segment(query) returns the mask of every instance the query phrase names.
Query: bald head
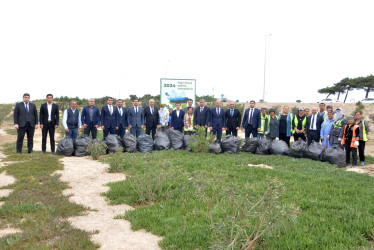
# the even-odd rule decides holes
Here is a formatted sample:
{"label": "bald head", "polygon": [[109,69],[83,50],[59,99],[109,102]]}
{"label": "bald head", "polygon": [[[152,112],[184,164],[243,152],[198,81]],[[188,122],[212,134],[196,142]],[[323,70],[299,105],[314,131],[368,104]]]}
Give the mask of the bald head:
{"label": "bald head", "polygon": [[313,107],[312,109],[312,113],[313,115],[317,114],[318,111],[317,107]]}
{"label": "bald head", "polygon": [[215,104],[217,108],[221,106],[221,102],[218,98],[215,103]]}

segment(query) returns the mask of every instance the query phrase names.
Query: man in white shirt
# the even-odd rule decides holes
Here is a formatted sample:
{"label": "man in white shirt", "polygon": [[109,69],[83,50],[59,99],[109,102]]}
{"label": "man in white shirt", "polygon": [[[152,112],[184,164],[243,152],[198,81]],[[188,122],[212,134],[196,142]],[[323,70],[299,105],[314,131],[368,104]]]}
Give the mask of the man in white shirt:
{"label": "man in white shirt", "polygon": [[305,134],[308,139],[308,145],[309,145],[314,141],[318,143],[319,143],[320,139],[321,124],[322,124],[324,120],[323,116],[318,114],[318,109],[315,107],[313,107],[312,109],[312,113],[308,118],[307,116],[306,129],[306,134]]}
{"label": "man in white shirt", "polygon": [[183,133],[184,125],[184,117],[185,113],[184,110],[181,109],[181,103],[177,102],[176,104],[176,108],[177,109],[173,110],[171,117],[171,125],[170,123],[171,129],[178,130],[182,133]]}
{"label": "man in white shirt", "polygon": [[46,146],[47,136],[49,132],[51,150],[52,154],[55,154],[55,141],[54,139],[55,129],[57,129],[59,124],[59,109],[57,104],[53,103],[53,95],[51,94],[46,95],[47,102],[41,105],[40,110],[40,127],[42,130],[42,154],[45,154],[46,150]]}
{"label": "man in white shirt", "polygon": [[108,134],[116,134],[116,132],[119,128],[119,121],[118,117],[119,113],[117,108],[113,106],[113,98],[108,96],[107,101],[108,105],[103,106],[101,112],[101,125],[103,130],[103,134],[104,140]]}
{"label": "man in white shirt", "polygon": [[70,101],[70,108],[69,108],[64,111],[63,120],[63,125],[65,129],[65,136],[72,138],[74,142],[75,142],[78,135],[78,132],[81,132],[82,128],[81,116],[79,110],[75,107],[77,107],[77,103],[73,100],[74,101]]}

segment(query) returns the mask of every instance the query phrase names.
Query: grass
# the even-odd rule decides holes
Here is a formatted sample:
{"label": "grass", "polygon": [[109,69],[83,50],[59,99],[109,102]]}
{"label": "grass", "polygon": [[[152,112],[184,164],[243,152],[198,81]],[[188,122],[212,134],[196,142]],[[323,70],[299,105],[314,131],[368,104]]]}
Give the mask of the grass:
{"label": "grass", "polygon": [[74,228],[65,219],[72,216],[82,215],[87,209],[81,205],[76,204],[69,201],[67,196],[62,195],[62,191],[68,187],[66,183],[60,181],[59,175],[51,175],[57,170],[63,170],[62,164],[58,161],[60,157],[49,154],[43,155],[36,153],[32,155],[27,154],[15,155],[15,143],[3,145],[4,153],[9,155],[4,161],[18,161],[15,163],[7,166],[0,169],[0,172],[5,171],[16,178],[16,183],[3,188],[10,188],[15,190],[8,197],[0,197],[0,201],[6,201],[0,208],[0,229],[8,226],[21,229],[22,233],[15,234],[0,238],[0,249],[95,249],[99,247],[90,241],[90,233]]}
{"label": "grass", "polygon": [[1,125],[8,114],[9,114],[14,106],[15,105],[9,104],[1,104],[0,107],[0,123]]}
{"label": "grass", "polygon": [[[124,170],[128,177],[125,181],[109,183],[110,190],[105,194],[112,204],[126,203],[137,208],[119,217],[130,221],[134,230],[143,228],[165,238],[158,244],[164,249],[208,249],[215,245],[214,233],[209,216],[209,205],[201,197],[200,187],[204,184],[208,193],[215,187],[219,187],[221,199],[225,199],[228,190],[234,190],[235,197],[247,197],[253,202],[261,196],[271,180],[278,179],[286,188],[282,201],[282,205],[294,205],[301,210],[294,223],[286,223],[266,233],[255,247],[262,248],[320,249],[327,248],[343,249],[350,248],[370,248],[370,236],[374,227],[374,178],[366,175],[345,171],[327,163],[318,162],[307,159],[296,159],[285,156],[262,156],[245,153],[235,155],[223,154],[219,155],[168,150],[170,151],[156,151],[151,154],[126,154],[122,157]],[[153,183],[162,187],[152,192],[152,186],[148,183],[145,188],[136,182],[143,178],[145,182],[149,177],[153,178]],[[273,167],[273,170],[249,167],[247,163],[256,164],[265,164]],[[214,211],[217,218],[226,216],[228,207]],[[154,178],[160,171],[168,177],[161,180]],[[146,191],[141,198],[138,190],[148,191],[152,200],[147,200]],[[112,155],[108,155],[102,160],[110,163]],[[369,157],[368,162],[374,159]]]}

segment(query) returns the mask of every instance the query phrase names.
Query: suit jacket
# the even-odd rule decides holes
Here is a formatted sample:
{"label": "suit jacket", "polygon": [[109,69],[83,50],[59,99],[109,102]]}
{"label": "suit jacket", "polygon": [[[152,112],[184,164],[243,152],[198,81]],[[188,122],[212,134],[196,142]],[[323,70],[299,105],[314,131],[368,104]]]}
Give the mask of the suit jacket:
{"label": "suit jacket", "polygon": [[105,127],[106,128],[108,128],[113,127],[111,128],[119,127],[118,110],[115,106],[111,106],[113,107],[113,111],[112,114],[110,114],[109,107],[110,106],[106,105],[102,107],[101,114],[101,125]]}
{"label": "suit jacket", "polygon": [[[48,110],[47,103],[43,103],[40,108],[39,119],[40,124],[45,126],[48,125]],[[51,116],[51,124],[52,126],[59,125],[59,112],[58,105],[54,103],[52,103]]]}
{"label": "suit jacket", "polygon": [[213,108],[211,109],[210,120],[210,125],[212,128],[216,128],[220,129],[224,127],[226,127],[225,114],[225,112],[223,108],[220,108],[219,113],[218,115],[217,110],[217,108]]}
{"label": "suit jacket", "polygon": [[154,111],[152,115],[151,110],[150,106],[149,106],[144,109],[144,122],[146,127],[148,128],[152,128],[157,127],[157,126],[159,123],[159,113],[157,107],[154,107]]}
{"label": "suit jacket", "polygon": [[[90,108],[88,105],[84,107],[81,114],[81,120],[83,124],[90,125],[91,122],[89,112]],[[96,125],[100,126],[101,117],[99,108],[95,106],[93,108],[93,114],[92,121],[94,126]]]}
{"label": "suit jacket", "polygon": [[202,112],[200,112],[200,106],[198,107],[196,107],[194,113],[194,125],[205,126],[205,125],[208,126],[210,121],[210,111],[209,107],[204,106]]}
{"label": "suit jacket", "polygon": [[[315,116],[317,117],[316,126],[317,130],[316,130],[318,134],[320,134],[321,128],[321,124],[323,123],[324,119],[324,117],[320,115]],[[311,121],[312,117],[312,115],[307,117],[306,128],[306,134],[309,134],[310,130]]]}
{"label": "suit jacket", "polygon": [[[17,103],[14,110],[14,122],[15,126],[17,123],[19,127],[25,127],[27,120],[27,114],[24,102],[23,101],[18,103]],[[29,102],[29,114],[30,126],[33,127],[38,124],[38,118],[37,109],[35,104]]]}
{"label": "suit jacket", "polygon": [[128,110],[128,124],[134,127],[136,126],[140,127],[140,126],[144,125],[144,112],[142,108],[138,106],[138,113],[135,113],[135,109],[134,107],[130,107]]}
{"label": "suit jacket", "polygon": [[240,127],[241,119],[241,114],[239,110],[238,109],[234,109],[234,112],[232,117],[231,118],[230,107],[227,111],[226,109],[225,115],[226,123],[226,127],[230,128],[234,128],[235,129],[236,127]]}
{"label": "suit jacket", "polygon": [[[255,108],[254,107],[252,118],[252,128],[254,128],[256,129],[261,127],[261,113],[259,109]],[[242,124],[242,127],[247,128],[245,127],[249,126],[248,122],[250,109],[249,107],[245,112]]]}
{"label": "suit jacket", "polygon": [[[122,108],[117,107],[118,114],[119,120],[119,125],[122,125],[123,129],[124,128],[128,127],[128,116],[127,109],[124,107],[120,107]],[[120,108],[122,110],[122,114],[121,116],[119,112]]]}
{"label": "suit jacket", "polygon": [[170,126],[177,130],[179,130],[183,128],[184,126],[184,118],[185,112],[182,110],[180,110],[179,117],[177,115],[177,111],[175,110],[173,110],[171,117],[171,124]]}

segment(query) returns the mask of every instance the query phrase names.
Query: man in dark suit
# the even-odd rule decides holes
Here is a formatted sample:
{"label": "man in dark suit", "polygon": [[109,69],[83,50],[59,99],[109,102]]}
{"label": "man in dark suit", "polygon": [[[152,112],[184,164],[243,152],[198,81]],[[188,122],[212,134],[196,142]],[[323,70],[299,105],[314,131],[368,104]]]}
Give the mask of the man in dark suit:
{"label": "man in dark suit", "polygon": [[194,115],[194,127],[201,126],[206,128],[206,132],[207,130],[210,119],[210,111],[209,107],[206,107],[205,104],[205,100],[203,99],[201,99],[199,103],[200,105],[199,107],[195,108]]}
{"label": "man in dark suit", "polygon": [[46,150],[46,143],[48,132],[50,139],[51,151],[54,156],[55,152],[55,141],[54,139],[55,129],[57,129],[59,124],[59,112],[58,105],[54,103],[53,102],[53,95],[51,94],[46,95],[47,103],[42,104],[40,108],[40,117],[39,119],[40,123],[40,127],[42,130],[42,154],[45,154]]}
{"label": "man in dark suit", "polygon": [[84,107],[82,111],[81,120],[83,124],[84,130],[84,134],[88,136],[90,135],[91,132],[92,139],[96,139],[97,135],[97,128],[99,128],[100,124],[101,117],[99,108],[95,106],[95,99],[91,98],[90,100],[89,98],[89,105]]}
{"label": "man in dark suit", "polygon": [[129,108],[128,113],[128,122],[131,134],[137,137],[142,133],[142,128],[144,128],[144,112],[142,108],[138,106],[139,104],[139,100],[134,98],[133,103],[134,106]]}
{"label": "man in dark suit", "polygon": [[185,113],[181,108],[181,103],[177,102],[176,104],[176,108],[177,109],[173,110],[171,117],[171,129],[181,131],[179,132],[183,133],[184,125],[184,117]]}
{"label": "man in dark suit", "polygon": [[109,97],[108,96],[107,101],[108,105],[103,106],[101,112],[101,123],[103,131],[104,139],[105,139],[108,134],[115,134],[119,127],[118,111],[113,105],[113,98]]}
{"label": "man in dark suit", "polygon": [[125,134],[128,126],[128,117],[127,110],[124,106],[123,108],[123,101],[120,99],[118,99],[117,102],[117,108],[119,116],[119,130],[118,128],[117,133],[122,139]]}
{"label": "man in dark suit", "polygon": [[239,110],[237,109],[235,109],[235,102],[230,102],[230,108],[225,112],[226,126],[226,135],[230,135],[231,134],[235,136],[237,136],[237,133],[240,128],[241,118],[241,114]]}
{"label": "man in dark suit", "polygon": [[324,118],[323,116],[318,114],[318,109],[315,107],[312,108],[312,113],[311,115],[307,117],[306,128],[306,134],[305,134],[308,140],[308,145],[309,145],[314,141],[319,143],[320,137],[321,126],[324,120]]}
{"label": "man in dark suit", "polygon": [[194,103],[193,105],[193,100],[192,99],[188,99],[187,106],[187,107],[183,109],[184,113],[187,114],[188,112],[188,108],[191,107],[192,107],[194,113],[195,107],[193,107]]}
{"label": "man in dark suit", "polygon": [[253,100],[251,101],[250,102],[250,108],[249,108],[245,111],[244,116],[242,123],[242,130],[246,129],[245,130],[245,138],[249,138],[252,133],[252,137],[257,137],[258,133],[261,129],[261,113],[259,109],[255,108],[255,101]]}
{"label": "man in dark suit", "polygon": [[30,100],[30,96],[27,92],[23,96],[23,102],[17,103],[14,110],[14,125],[17,130],[17,146],[16,144],[17,154],[20,154],[22,151],[23,142],[24,138],[26,132],[27,135],[27,141],[28,153],[33,153],[33,140],[34,132],[38,127],[38,117],[37,110],[35,104],[29,102]]}
{"label": "man in dark suit", "polygon": [[220,142],[222,137],[222,131],[224,131],[226,126],[225,119],[225,112],[221,107],[221,101],[217,99],[215,103],[216,107],[211,109],[210,120],[210,130],[213,134],[217,136],[217,141]]}
{"label": "man in dark suit", "polygon": [[153,100],[155,99],[150,99],[149,102],[149,106],[144,109],[144,120],[146,129],[145,133],[149,136],[152,131],[152,136],[153,140],[156,133],[156,129],[158,129],[159,125],[159,113],[157,107],[154,106],[155,101]]}

